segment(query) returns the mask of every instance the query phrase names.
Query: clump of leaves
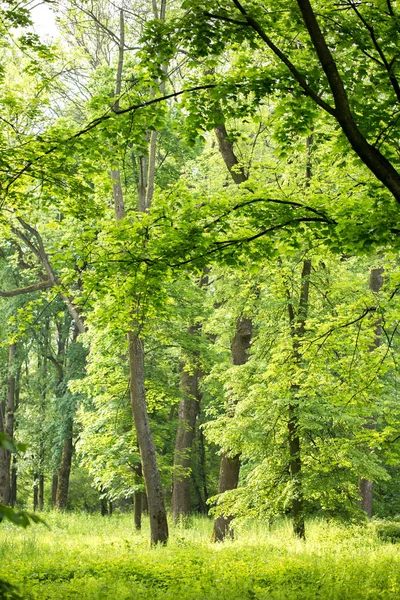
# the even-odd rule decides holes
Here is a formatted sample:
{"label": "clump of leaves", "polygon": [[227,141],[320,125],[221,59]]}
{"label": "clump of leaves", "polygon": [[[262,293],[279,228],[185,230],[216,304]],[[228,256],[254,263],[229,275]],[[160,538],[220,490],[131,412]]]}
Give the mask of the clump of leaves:
{"label": "clump of leaves", "polygon": [[400,542],[400,524],[392,523],[383,523],[377,525],[376,528],[377,537],[382,540],[387,542],[396,543]]}

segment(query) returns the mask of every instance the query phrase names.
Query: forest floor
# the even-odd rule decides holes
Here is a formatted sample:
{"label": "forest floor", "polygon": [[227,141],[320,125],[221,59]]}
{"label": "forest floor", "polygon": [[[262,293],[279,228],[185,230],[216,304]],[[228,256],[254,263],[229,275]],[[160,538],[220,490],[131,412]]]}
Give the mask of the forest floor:
{"label": "forest floor", "polygon": [[0,527],[0,578],[18,586],[22,599],[147,600],[231,600],[396,599],[400,599],[400,546],[378,540],[373,525],[347,526],[319,521],[309,522],[307,527],[308,541],[304,543],[291,537],[290,522],[282,521],[269,529],[264,525],[251,525],[238,532],[237,540],[219,544],[210,543],[211,521],[204,518],[193,518],[184,526],[172,527],[170,544],[166,547],[149,547],[148,524],[145,520],[143,532],[134,532],[133,515],[115,514],[110,518],[95,515],[50,513],[43,515],[50,529],[36,524],[24,531],[4,522]]}

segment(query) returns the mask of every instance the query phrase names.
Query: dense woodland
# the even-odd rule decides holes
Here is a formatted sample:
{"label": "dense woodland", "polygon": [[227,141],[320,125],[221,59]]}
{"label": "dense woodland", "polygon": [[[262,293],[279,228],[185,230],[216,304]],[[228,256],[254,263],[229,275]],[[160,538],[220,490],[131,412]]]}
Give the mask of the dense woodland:
{"label": "dense woodland", "polygon": [[399,293],[400,175],[400,8],[396,0],[286,0],[280,2],[249,0],[47,0],[57,18],[58,38],[39,37],[32,27],[34,2],[0,1],[1,56],[0,61],[0,432],[0,511],[11,520],[20,521],[51,508],[109,515],[115,510],[129,512],[140,530],[143,512],[149,516],[151,543],[167,543],[168,523],[181,522],[197,512],[213,518],[213,541],[231,538],[242,522],[290,516],[295,537],[307,539],[307,519],[315,516],[352,522],[374,515],[388,519],[400,513]]}

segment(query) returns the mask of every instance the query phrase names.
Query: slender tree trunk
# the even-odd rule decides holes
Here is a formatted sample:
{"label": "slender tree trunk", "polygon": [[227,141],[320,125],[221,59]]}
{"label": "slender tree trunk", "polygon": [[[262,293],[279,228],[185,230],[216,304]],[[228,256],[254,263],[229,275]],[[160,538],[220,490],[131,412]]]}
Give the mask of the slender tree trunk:
{"label": "slender tree trunk", "polygon": [[[360,504],[361,508],[363,509],[369,518],[371,518],[373,514],[373,498],[374,482],[360,478],[359,484]],[[383,285],[383,268],[376,268],[372,270],[371,268],[369,286],[371,291],[378,295]],[[373,351],[381,345],[382,327],[379,320],[375,325],[375,338],[370,350]],[[372,430],[376,430],[376,421],[373,416],[370,421],[364,425],[364,428]]]}
{"label": "slender tree trunk", "polygon": [[[201,428],[197,426],[196,429],[196,442],[198,450],[198,462],[197,471],[192,473],[192,478],[194,490],[197,498],[198,509],[201,514],[207,515],[208,511],[207,505],[208,495],[206,469],[206,456],[205,451],[204,436]],[[200,418],[200,413],[197,418],[198,422]]]}
{"label": "slender tree trunk", "polygon": [[44,506],[44,475],[41,473],[39,476],[39,483],[38,502],[39,510],[43,512]]}
{"label": "slender tree trunk", "polygon": [[15,454],[13,457],[11,469],[11,485],[10,506],[15,507],[17,500],[17,460]]}
{"label": "slender tree trunk", "polygon": [[[14,373],[14,368],[16,349],[16,344],[14,343],[9,345],[8,362],[8,370],[7,393],[6,403],[0,407],[0,431],[4,432],[8,437],[12,439],[14,434],[14,420],[15,402],[16,380]],[[11,496],[11,467],[11,453],[5,449],[0,449],[0,500],[5,504],[10,504]]]}
{"label": "slender tree trunk", "polygon": [[71,417],[68,424],[67,433],[63,445],[60,466],[58,470],[58,483],[56,497],[56,505],[58,509],[63,509],[67,508],[69,483],[73,452],[73,421]]}
{"label": "slender tree trunk", "polygon": [[38,493],[39,481],[39,477],[38,473],[34,473],[33,480],[33,508],[34,512],[36,512],[38,507]]}
{"label": "slender tree trunk", "polygon": [[151,540],[152,544],[166,543],[168,539],[168,526],[160,475],[157,462],[156,451],[150,428],[149,418],[147,410],[144,383],[144,357],[143,342],[133,329],[128,333],[130,370],[130,385],[132,409],[143,471],[148,501],[151,533]]}
{"label": "slender tree trunk", "polygon": [[[131,329],[128,333],[131,404],[138,445],[140,451],[142,467],[149,507],[151,538],[152,544],[166,543],[168,539],[168,526],[163,494],[154,441],[152,436],[146,402],[143,340],[140,337],[138,324],[133,321]],[[151,197],[147,203],[147,189],[155,184],[148,181],[148,157],[142,156],[139,161],[138,210],[143,213],[150,208]],[[113,185],[114,193],[115,214],[117,222],[124,218],[125,213],[122,188],[120,182],[120,176],[118,172],[118,177],[114,176],[112,180],[117,181],[117,187]],[[116,91],[120,91],[124,57],[124,28],[123,14],[121,10],[119,60],[116,84]],[[119,197],[117,192],[121,192]]]}
{"label": "slender tree trunk", "polygon": [[[242,317],[237,320],[235,335],[232,343],[231,356],[231,361],[233,365],[242,365],[246,363],[248,359],[248,351],[251,345],[252,333],[252,320]],[[228,451],[222,455],[221,460],[218,484],[218,493],[221,494],[229,490],[236,489],[238,485],[240,468],[240,455],[231,456]],[[234,534],[231,526],[231,522],[233,518],[231,515],[222,515],[214,520],[213,541],[222,541],[228,536],[232,538]]]}
{"label": "slender tree trunk", "polygon": [[198,386],[198,382],[199,374],[197,370],[193,373],[189,373],[184,370],[182,372],[182,389],[184,397],[180,400],[178,419],[178,427],[175,444],[174,461],[173,487],[171,507],[172,516],[174,520],[188,515],[190,511],[190,478],[191,453],[195,431],[195,424],[199,409],[200,396]]}
{"label": "slender tree trunk", "polygon": [[136,491],[134,494],[134,519],[135,529],[138,531],[142,530],[141,529],[142,515],[142,505],[143,493],[140,491]]}
{"label": "slender tree trunk", "polygon": [[[292,484],[292,507],[293,529],[295,535],[305,540],[304,500],[302,476],[301,442],[300,437],[299,406],[296,399],[299,387],[296,385],[292,385],[291,392],[291,400],[288,409],[288,432],[289,454],[289,467]],[[295,364],[300,365],[302,359],[301,354],[301,340],[304,336],[309,302],[309,281],[311,270],[311,260],[303,260],[303,265],[300,286],[300,295],[299,306],[296,314],[293,304],[290,299],[288,305],[289,319],[292,336],[293,358]]]}
{"label": "slender tree trunk", "polygon": [[55,508],[56,506],[57,489],[58,485],[58,476],[57,474],[53,474],[52,479],[52,507]]}

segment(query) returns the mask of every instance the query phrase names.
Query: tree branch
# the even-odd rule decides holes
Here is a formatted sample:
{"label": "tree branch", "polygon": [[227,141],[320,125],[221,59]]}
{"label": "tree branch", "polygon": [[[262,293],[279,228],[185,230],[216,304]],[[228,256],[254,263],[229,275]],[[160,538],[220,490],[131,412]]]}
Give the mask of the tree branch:
{"label": "tree branch", "polygon": [[85,135],[103,123],[112,118],[114,114],[119,115],[125,114],[174,98],[181,96],[182,94],[215,88],[218,84],[207,84],[205,85],[197,86],[154,98],[148,101],[141,103],[132,105],[124,109],[116,110],[112,106],[101,116],[93,120],[84,128],[47,149],[44,153],[30,161],[12,177],[5,188],[5,196],[11,187],[17,180],[34,166],[38,162],[59,149],[63,145],[73,141]]}
{"label": "tree branch", "polygon": [[53,282],[48,280],[48,281],[41,282],[28,286],[7,291],[0,290],[0,297],[14,297],[18,295],[21,295],[51,288],[54,284]]}
{"label": "tree branch", "polygon": [[257,32],[260,37],[281,61],[285,64],[307,95],[311,98],[322,108],[328,113],[335,117],[337,117],[335,108],[326,102],[310,87],[305,78],[298,70],[295,66],[289,59],[272,41],[258,22],[248,14],[245,8],[240,4],[239,0],[232,0],[234,4],[246,19],[247,23]]}

